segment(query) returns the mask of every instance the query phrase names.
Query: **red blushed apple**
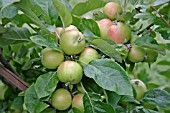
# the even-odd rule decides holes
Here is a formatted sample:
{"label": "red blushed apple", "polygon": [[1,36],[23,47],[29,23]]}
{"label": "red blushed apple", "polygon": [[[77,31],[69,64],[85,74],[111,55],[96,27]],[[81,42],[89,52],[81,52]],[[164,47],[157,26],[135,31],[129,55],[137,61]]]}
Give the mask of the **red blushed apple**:
{"label": "red blushed apple", "polygon": [[114,24],[109,28],[108,33],[108,37],[112,40],[117,44],[124,43],[128,42],[131,38],[131,31],[129,27],[125,24],[121,22],[116,23],[118,24]]}
{"label": "red blushed apple", "polygon": [[103,19],[97,22],[100,30],[100,34],[102,38],[108,38],[108,35],[107,34],[109,29],[113,23],[112,22],[112,21],[106,18],[104,19]]}

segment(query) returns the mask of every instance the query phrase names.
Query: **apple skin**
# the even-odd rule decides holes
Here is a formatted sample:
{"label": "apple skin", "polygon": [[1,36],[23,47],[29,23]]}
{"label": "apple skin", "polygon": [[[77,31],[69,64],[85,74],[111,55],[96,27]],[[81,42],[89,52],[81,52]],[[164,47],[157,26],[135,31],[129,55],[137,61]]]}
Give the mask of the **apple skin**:
{"label": "apple skin", "polygon": [[5,100],[5,92],[7,91],[8,87],[6,84],[4,84],[0,79],[0,100]]}
{"label": "apple skin", "polygon": [[65,32],[70,30],[74,30],[79,31],[76,26],[72,25],[69,26],[64,28],[65,27],[56,27],[55,31],[56,29],[56,36],[57,40],[61,38],[59,37]]}
{"label": "apple skin", "polygon": [[146,86],[141,80],[137,79],[134,79],[130,81],[132,86],[134,89],[136,93],[135,99],[136,98],[138,100],[140,100],[143,96],[143,95],[147,90]]}
{"label": "apple skin", "polygon": [[55,90],[51,97],[51,103],[54,108],[60,110],[64,110],[68,109],[71,105],[72,101],[72,99],[71,95],[69,91],[63,88],[62,88]]}
{"label": "apple skin", "polygon": [[145,50],[141,47],[137,45],[132,45],[132,46],[128,54],[128,60],[135,63],[142,62],[144,60],[145,54]]}
{"label": "apple skin", "polygon": [[56,50],[54,50],[50,48],[46,48],[42,50],[42,56],[41,61],[42,65],[48,69],[56,69],[64,60],[64,55],[60,52]]}
{"label": "apple skin", "polygon": [[103,11],[106,16],[107,16],[112,20],[116,19],[122,12],[121,6],[117,3],[113,2],[109,2],[104,6]]}
{"label": "apple skin", "polygon": [[83,48],[84,50],[86,44],[85,39],[85,38],[81,32],[74,30],[71,30],[64,32],[61,36],[59,41],[61,49],[68,55],[71,55],[78,54],[83,51]]}
{"label": "apple skin", "polygon": [[117,44],[120,44],[128,42],[131,38],[131,31],[129,27],[125,24],[121,22],[116,23],[118,24],[114,24],[109,28],[108,33],[108,37],[112,40]]}
{"label": "apple skin", "polygon": [[146,59],[145,57],[144,62],[155,62],[158,56],[158,53],[155,51],[151,49],[147,48],[145,48],[146,55]]}
{"label": "apple skin", "polygon": [[78,109],[82,112],[84,112],[83,98],[84,94],[80,93],[76,95],[73,97],[72,103],[72,107],[74,107]]}
{"label": "apple skin", "polygon": [[58,79],[62,82],[70,82],[72,84],[76,84],[80,82],[83,76],[83,70],[81,66],[77,62],[73,61],[66,61],[61,64],[60,65],[58,68],[57,73]]}
{"label": "apple skin", "polygon": [[107,34],[109,29],[113,23],[112,21],[106,18],[105,19],[99,20],[97,23],[100,30],[100,34],[102,38],[108,38],[108,34]]}
{"label": "apple skin", "polygon": [[99,54],[98,53],[95,49],[88,47],[86,47],[82,52],[79,57],[79,64],[83,67],[93,60],[98,59],[99,58]]}

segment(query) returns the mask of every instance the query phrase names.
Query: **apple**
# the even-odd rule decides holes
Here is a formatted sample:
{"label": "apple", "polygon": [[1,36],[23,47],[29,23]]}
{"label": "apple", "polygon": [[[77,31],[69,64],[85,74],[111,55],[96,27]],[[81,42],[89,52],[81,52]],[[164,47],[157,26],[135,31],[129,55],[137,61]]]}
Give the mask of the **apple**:
{"label": "apple", "polygon": [[76,83],[76,87],[79,92],[84,94],[85,92],[83,88],[79,82],[77,85]]}
{"label": "apple", "polygon": [[110,27],[113,23],[112,22],[112,21],[106,18],[105,19],[99,20],[97,23],[100,30],[100,34],[102,38],[108,38],[108,34],[107,34]]}
{"label": "apple", "polygon": [[56,29],[56,39],[59,40],[60,38],[60,34],[63,29],[63,27],[56,27],[55,31]]}
{"label": "apple", "polygon": [[152,49],[146,48],[145,47],[146,56],[144,60],[144,62],[155,62],[158,56],[158,53]]}
{"label": "apple", "polygon": [[115,2],[109,2],[104,6],[103,11],[103,13],[107,16],[112,20],[116,19],[122,12],[121,6],[117,3]]}
{"label": "apple", "polygon": [[98,52],[94,49],[90,47],[86,47],[82,52],[79,57],[79,64],[83,67],[93,60],[100,58],[99,57],[99,56]]}
{"label": "apple", "polygon": [[68,55],[71,55],[78,54],[83,51],[83,50],[85,47],[86,42],[85,44],[85,38],[81,32],[74,30],[70,30],[65,32],[61,35],[61,36],[59,41],[61,49]]}
{"label": "apple", "polygon": [[134,88],[136,96],[134,97],[138,100],[140,100],[143,96],[143,95],[147,90],[146,86],[141,80],[137,79],[134,79],[130,81],[133,88]]}
{"label": "apple", "polygon": [[83,70],[81,66],[77,62],[73,61],[66,61],[61,64],[60,65],[58,68],[57,73],[58,79],[62,82],[70,82],[72,84],[76,84],[80,82],[83,76]]}
{"label": "apple", "polygon": [[137,45],[132,45],[132,47],[131,47],[129,52],[128,55],[128,60],[135,63],[142,62],[144,60],[145,54],[145,50],[141,47]]}
{"label": "apple", "polygon": [[108,33],[108,37],[112,40],[117,44],[124,43],[128,42],[131,38],[131,31],[129,27],[125,24],[122,22],[116,22],[118,23],[114,24],[109,28]]}
{"label": "apple", "polygon": [[63,88],[62,88],[55,90],[51,97],[51,103],[54,108],[58,110],[64,110],[68,109],[71,105],[72,101],[72,99],[71,95],[69,91]]}
{"label": "apple", "polygon": [[63,53],[60,52],[56,50],[50,48],[46,48],[42,50],[42,56],[41,61],[42,65],[48,69],[55,69],[64,61],[64,57]]}
{"label": "apple", "polygon": [[72,103],[72,107],[74,107],[78,109],[82,112],[84,112],[83,98],[84,94],[80,93],[76,95],[73,97]]}

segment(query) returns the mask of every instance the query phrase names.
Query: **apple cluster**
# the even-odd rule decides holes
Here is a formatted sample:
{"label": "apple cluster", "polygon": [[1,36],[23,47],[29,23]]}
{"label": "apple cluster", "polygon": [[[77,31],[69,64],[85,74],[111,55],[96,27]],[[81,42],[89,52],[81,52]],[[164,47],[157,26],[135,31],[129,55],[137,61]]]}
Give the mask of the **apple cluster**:
{"label": "apple cluster", "polygon": [[[129,26],[123,22],[119,21],[119,18],[122,12],[121,6],[117,3],[113,2],[108,2],[103,8],[103,13],[109,18],[100,19],[102,20],[97,21],[98,26],[100,30],[100,32],[101,38],[106,39],[112,40],[115,44],[123,44],[123,48],[125,49],[127,54],[123,54],[120,52],[121,55],[123,60],[127,58],[127,60],[134,63],[143,62],[153,62],[157,59],[158,55],[158,53],[157,52],[153,50],[148,48],[144,48],[140,46],[136,45],[133,43],[136,39],[137,38],[135,36],[132,36],[131,30]],[[130,42],[131,42],[131,44],[127,44]],[[129,46],[124,46],[127,45]]]}
{"label": "apple cluster", "polygon": [[[56,39],[58,44],[59,42],[59,46],[61,49],[61,51],[49,48],[44,48],[41,53],[42,57],[41,56],[41,61],[43,66],[48,69],[56,69],[57,71],[57,76],[60,82],[64,83],[65,84],[72,84],[70,85],[76,84],[77,88],[78,89],[80,93],[76,94],[72,100],[72,94],[67,89],[61,88],[56,89],[53,94],[51,98],[53,107],[59,110],[65,110],[69,108],[70,106],[75,107],[81,110],[82,111],[84,110],[82,98],[84,92],[79,84],[83,76],[83,67],[93,60],[99,58],[99,54],[98,53],[94,48],[90,47],[86,47],[85,37],[83,35],[74,25],[70,25],[70,26],[63,28],[65,27],[57,27],[56,30]],[[76,58],[70,58],[73,57],[76,56]],[[66,58],[69,57],[70,59]]]}

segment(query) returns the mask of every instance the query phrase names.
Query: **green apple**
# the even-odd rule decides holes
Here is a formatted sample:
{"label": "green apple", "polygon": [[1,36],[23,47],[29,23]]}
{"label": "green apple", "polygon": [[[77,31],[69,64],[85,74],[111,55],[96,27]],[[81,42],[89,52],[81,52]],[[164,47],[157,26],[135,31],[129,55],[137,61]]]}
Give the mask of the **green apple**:
{"label": "green apple", "polygon": [[58,110],[64,110],[68,109],[71,105],[72,101],[72,99],[71,95],[69,91],[63,88],[62,88],[55,90],[51,97],[51,103],[54,108]]}
{"label": "green apple", "polygon": [[134,97],[138,100],[140,100],[143,96],[143,95],[147,90],[146,86],[141,80],[137,79],[134,79],[130,81],[133,88],[134,88],[136,96]]}
{"label": "green apple", "polygon": [[62,82],[70,82],[72,84],[76,84],[80,82],[83,76],[83,70],[81,66],[76,62],[74,61],[66,61],[61,64],[60,65],[58,68],[57,73],[58,79]]}
{"label": "green apple", "polygon": [[100,58],[99,57],[99,56],[98,52],[94,49],[90,47],[86,47],[82,52],[79,57],[79,64],[84,67],[86,65],[93,60]]}
{"label": "green apple", "polygon": [[74,107],[78,109],[83,112],[84,112],[83,98],[84,94],[78,93],[80,94],[75,95],[73,98],[72,103],[72,107]]}
{"label": "green apple", "polygon": [[61,35],[61,36],[59,41],[61,49],[68,55],[71,55],[78,54],[83,51],[83,50],[85,47],[86,42],[85,44],[85,38],[81,32],[74,30],[70,30],[65,32]]}
{"label": "green apple", "polygon": [[46,48],[42,50],[42,58],[41,59],[42,65],[48,69],[56,69],[64,60],[64,55],[60,52],[56,50],[48,48]]}

